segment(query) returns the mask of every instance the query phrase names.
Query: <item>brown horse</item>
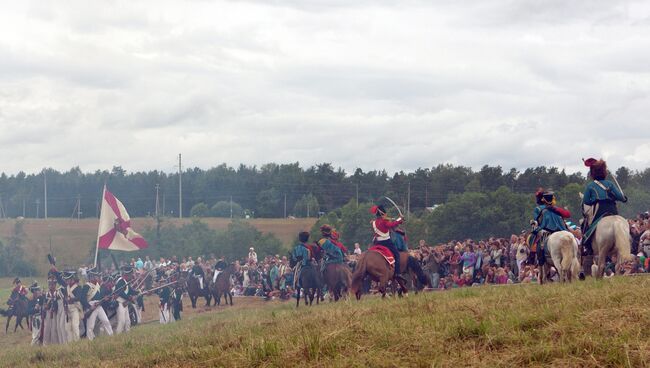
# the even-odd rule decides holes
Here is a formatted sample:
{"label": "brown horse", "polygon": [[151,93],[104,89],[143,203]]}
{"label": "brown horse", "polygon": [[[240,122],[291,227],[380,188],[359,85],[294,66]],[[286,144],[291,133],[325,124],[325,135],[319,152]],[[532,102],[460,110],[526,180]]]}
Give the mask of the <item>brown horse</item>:
{"label": "brown horse", "polygon": [[230,301],[230,305],[233,306],[232,296],[233,298],[232,290],[231,277],[235,272],[235,265],[231,264],[218,274],[216,280],[210,287],[211,292],[215,302],[215,305],[220,305],[221,298],[222,294],[226,305],[228,305],[228,298]]}
{"label": "brown horse", "polygon": [[323,271],[323,278],[324,282],[327,286],[327,289],[336,302],[347,293],[350,287],[352,274],[350,268],[345,264],[328,264]]}
{"label": "brown horse", "polygon": [[[350,290],[356,297],[359,301],[362,293],[362,285],[363,281],[366,276],[379,284],[379,290],[384,298],[386,294],[386,288],[389,281],[394,279],[394,268],[390,266],[384,256],[378,252],[374,251],[368,251],[360,255],[354,272],[352,276],[352,281]],[[429,285],[428,279],[422,270],[417,260],[406,252],[400,252],[400,267],[403,273],[414,273],[422,285]],[[399,278],[395,278],[403,292],[408,291]]]}
{"label": "brown horse", "polygon": [[28,329],[30,327],[28,311],[28,302],[26,298],[21,296],[14,290],[11,295],[8,302],[12,307],[8,310],[0,310],[0,315],[8,317],[7,318],[5,330],[5,333],[7,333],[10,322],[13,317],[16,317],[14,332],[16,332],[19,325],[23,330],[24,328],[22,325],[22,320],[25,319],[28,325]]}
{"label": "brown horse", "polygon": [[210,291],[210,287],[209,282],[211,281],[208,277],[204,277],[204,287],[202,290],[200,287],[200,282],[198,278],[193,275],[190,271],[187,276],[186,290],[191,301],[192,308],[196,308],[196,304],[199,297],[204,297],[206,301],[206,306],[210,306],[212,295]]}

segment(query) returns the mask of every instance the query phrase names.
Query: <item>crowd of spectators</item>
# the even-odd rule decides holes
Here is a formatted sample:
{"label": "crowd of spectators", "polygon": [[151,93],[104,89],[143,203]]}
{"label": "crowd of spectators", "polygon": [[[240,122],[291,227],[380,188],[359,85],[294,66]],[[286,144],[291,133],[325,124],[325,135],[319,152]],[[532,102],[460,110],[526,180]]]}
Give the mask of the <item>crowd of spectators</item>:
{"label": "crowd of spectators", "polygon": [[[410,253],[418,260],[429,279],[432,288],[440,290],[471,286],[513,284],[518,283],[536,283],[539,279],[539,270],[535,263],[535,249],[530,249],[525,234],[514,234],[507,238],[490,238],[483,240],[468,239],[431,246],[421,239],[416,246],[411,246]],[[251,246],[248,256],[234,262],[236,272],[233,278],[233,291],[235,296],[260,296],[268,299],[275,298],[288,299],[294,294],[293,281],[294,275],[287,256],[273,255],[258,256]],[[632,246],[633,261],[624,264],[624,274],[650,272],[650,216],[647,212],[629,220]],[[214,255],[207,257],[161,258],[157,260],[134,258],[129,263],[137,270],[144,272],[153,269],[168,268],[172,267],[181,271],[191,271],[196,264],[200,265],[205,272],[207,278],[211,278],[218,259]],[[359,255],[364,250],[357,242],[345,258],[352,269]],[[580,229],[574,226],[571,230],[578,245],[582,237]],[[615,258],[607,263],[606,276],[613,275]],[[553,268],[550,277],[551,281],[559,279],[557,273]],[[86,268],[82,267],[79,272],[83,277]]]}

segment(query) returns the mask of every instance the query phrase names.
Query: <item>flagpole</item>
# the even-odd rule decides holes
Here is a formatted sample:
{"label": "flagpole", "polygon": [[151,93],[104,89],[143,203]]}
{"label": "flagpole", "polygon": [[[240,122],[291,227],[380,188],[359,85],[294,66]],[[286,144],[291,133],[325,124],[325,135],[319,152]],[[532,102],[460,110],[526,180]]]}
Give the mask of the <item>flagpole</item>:
{"label": "flagpole", "polygon": [[100,232],[101,221],[103,204],[106,190],[106,183],[103,188],[102,194],[102,198],[99,211],[100,217],[99,215],[98,232],[96,244],[96,251],[94,259],[94,267],[97,267],[98,254],[99,248],[99,240],[101,235]]}

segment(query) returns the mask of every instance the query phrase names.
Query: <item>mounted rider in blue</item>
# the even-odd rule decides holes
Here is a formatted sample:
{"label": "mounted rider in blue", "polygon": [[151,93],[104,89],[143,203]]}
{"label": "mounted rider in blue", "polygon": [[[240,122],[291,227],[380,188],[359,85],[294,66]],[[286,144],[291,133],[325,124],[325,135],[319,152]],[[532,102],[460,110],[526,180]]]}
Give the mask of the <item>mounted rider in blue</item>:
{"label": "mounted rider in blue", "polygon": [[570,212],[563,208],[555,206],[556,200],[554,191],[539,189],[536,193],[536,200],[537,206],[534,210],[534,218],[533,222],[534,226],[531,239],[537,244],[537,251],[536,253],[539,265],[543,265],[546,259],[545,252],[546,241],[549,235],[555,232],[560,231],[567,230],[564,219],[570,217]]}
{"label": "mounted rider in blue", "polygon": [[299,286],[300,275],[303,269],[312,267],[312,251],[310,247],[307,243],[310,235],[309,232],[303,232],[305,231],[299,233],[298,238],[299,238],[299,242],[294,248],[290,255],[291,255],[291,261],[290,265],[294,268],[294,288]]}
{"label": "mounted rider in blue", "polygon": [[605,216],[618,215],[617,201],[625,203],[629,199],[621,191],[619,187],[612,182],[606,179],[608,171],[607,170],[606,161],[590,158],[584,161],[585,166],[590,168],[589,176],[593,180],[587,184],[583,196],[583,215],[584,217],[582,225],[583,235],[582,242],[584,254],[593,254],[591,242],[599,221]]}

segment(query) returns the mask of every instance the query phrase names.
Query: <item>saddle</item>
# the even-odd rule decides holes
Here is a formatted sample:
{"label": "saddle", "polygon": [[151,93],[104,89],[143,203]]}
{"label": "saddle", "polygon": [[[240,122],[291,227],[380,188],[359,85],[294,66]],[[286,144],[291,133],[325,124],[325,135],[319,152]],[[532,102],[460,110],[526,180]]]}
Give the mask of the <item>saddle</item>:
{"label": "saddle", "polygon": [[392,252],[386,247],[381,245],[373,245],[367,250],[369,251],[373,251],[378,253],[382,255],[391,267],[393,267],[395,262],[395,259]]}

